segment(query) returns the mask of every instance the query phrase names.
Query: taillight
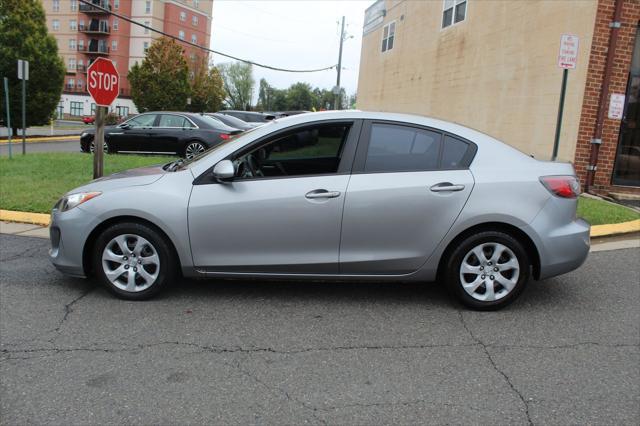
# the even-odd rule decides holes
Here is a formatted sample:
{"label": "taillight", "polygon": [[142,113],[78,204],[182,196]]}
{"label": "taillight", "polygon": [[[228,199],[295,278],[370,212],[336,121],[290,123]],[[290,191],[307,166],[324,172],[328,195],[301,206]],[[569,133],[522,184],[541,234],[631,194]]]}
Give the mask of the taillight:
{"label": "taillight", "polygon": [[229,134],[225,134],[223,133],[219,135],[222,140],[226,140],[230,139],[231,136]]}
{"label": "taillight", "polygon": [[540,178],[541,183],[553,194],[559,197],[566,198],[576,198],[580,192],[580,184],[575,176],[544,176]]}

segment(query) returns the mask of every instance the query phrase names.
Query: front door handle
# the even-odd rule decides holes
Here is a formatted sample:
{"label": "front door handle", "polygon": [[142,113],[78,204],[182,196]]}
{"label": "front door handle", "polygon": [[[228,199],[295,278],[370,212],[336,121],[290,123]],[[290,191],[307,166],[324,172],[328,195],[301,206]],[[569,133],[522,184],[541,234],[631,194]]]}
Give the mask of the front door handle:
{"label": "front door handle", "polygon": [[314,190],[307,193],[305,196],[308,199],[314,199],[331,198],[335,198],[340,196],[341,192],[337,191],[328,191],[324,189],[317,189],[319,190]]}
{"label": "front door handle", "polygon": [[431,192],[451,192],[460,191],[464,189],[466,187],[463,185],[459,185],[453,184],[449,182],[441,182],[430,187]]}

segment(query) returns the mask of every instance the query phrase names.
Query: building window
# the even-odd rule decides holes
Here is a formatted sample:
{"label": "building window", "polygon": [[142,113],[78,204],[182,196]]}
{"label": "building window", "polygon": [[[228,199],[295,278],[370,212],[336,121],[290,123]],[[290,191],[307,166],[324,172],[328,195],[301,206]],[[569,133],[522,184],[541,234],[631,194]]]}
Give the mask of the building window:
{"label": "building window", "polygon": [[382,51],[383,52],[393,49],[395,36],[395,29],[396,23],[394,21],[384,26],[383,30]]}
{"label": "building window", "polygon": [[145,41],[143,44],[143,49],[145,54],[146,54],[149,48],[149,42]]}
{"label": "building window", "polygon": [[116,106],[116,112],[119,117],[127,117],[129,114],[129,107],[125,106]]}
{"label": "building window", "polygon": [[111,45],[111,51],[117,51],[117,47],[118,45],[117,40],[112,40]]}
{"label": "building window", "polygon": [[193,44],[197,44],[197,38],[196,34],[192,34],[191,41]]}
{"label": "building window", "polygon": [[75,84],[75,79],[71,78],[70,77],[67,81],[67,89],[70,90],[74,88]]}
{"label": "building window", "polygon": [[81,79],[80,78],[77,82],[77,86],[75,86],[79,89],[82,89],[83,87],[83,80]]}
{"label": "building window", "polygon": [[68,63],[68,69],[73,71],[76,70],[76,59],[74,58],[69,58]]}
{"label": "building window", "polygon": [[116,60],[112,60],[113,65],[117,70],[117,62]]}
{"label": "building window", "polygon": [[[145,21],[144,24],[147,27],[151,27],[151,22],[149,21]],[[144,34],[149,34],[150,30],[148,28],[144,28]]]}
{"label": "building window", "polygon": [[85,40],[81,39],[79,40],[78,41],[78,50],[83,51],[84,51],[84,41]]}
{"label": "building window", "polygon": [[465,19],[466,15],[467,0],[444,0],[442,26],[443,29],[449,26],[462,21]]}
{"label": "building window", "polygon": [[190,60],[193,62],[197,61],[196,60],[196,54],[192,52],[190,55]]}
{"label": "building window", "polygon": [[182,21],[186,21],[186,12],[182,11],[180,13],[180,20]]}
{"label": "building window", "polygon": [[54,31],[58,31],[60,27],[60,21],[58,19],[54,19],[52,22],[52,30]]}
{"label": "building window", "polygon": [[183,30],[180,30],[178,36],[180,40],[184,40],[185,36],[185,34]]}
{"label": "building window", "polygon": [[193,0],[193,4],[195,8],[199,8],[199,0]]}
{"label": "building window", "polygon": [[53,12],[59,12],[60,8],[60,1],[58,0],[53,0],[53,7],[52,5]]}
{"label": "building window", "polygon": [[[83,106],[82,102],[76,102],[72,101],[71,103],[70,101],[70,115],[73,116],[81,116],[83,113]],[[73,80],[71,79],[68,81],[72,82]]]}
{"label": "building window", "polygon": [[76,49],[76,39],[69,39],[69,50],[75,51]]}
{"label": "building window", "polygon": [[95,103],[91,103],[91,115],[95,115],[96,112],[97,106]]}
{"label": "building window", "polygon": [[150,0],[146,0],[145,9],[145,13],[151,13],[151,2]]}
{"label": "building window", "polygon": [[114,17],[113,22],[113,26],[112,24],[113,31],[118,31],[119,25],[119,21],[117,17]]}
{"label": "building window", "polygon": [[77,11],[77,0],[71,0],[70,3],[70,10],[73,11]]}
{"label": "building window", "polygon": [[77,31],[77,21],[75,20],[70,20],[69,23],[69,29],[72,31]]}
{"label": "building window", "polygon": [[198,20],[198,16],[194,15],[192,17],[192,25],[197,26],[199,21]]}
{"label": "building window", "polygon": [[119,9],[120,3],[120,1],[118,0],[114,0],[114,9],[117,9],[115,10]]}

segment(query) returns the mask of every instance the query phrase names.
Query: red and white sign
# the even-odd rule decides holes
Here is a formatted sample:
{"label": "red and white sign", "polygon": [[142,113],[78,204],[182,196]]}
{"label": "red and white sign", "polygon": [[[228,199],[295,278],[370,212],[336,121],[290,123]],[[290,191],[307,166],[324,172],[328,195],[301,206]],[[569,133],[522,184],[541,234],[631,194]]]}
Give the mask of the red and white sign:
{"label": "red and white sign", "polygon": [[576,35],[564,34],[561,37],[560,47],[558,59],[558,67],[566,69],[575,69],[576,67],[578,53],[579,39]]}
{"label": "red and white sign", "polygon": [[96,105],[106,107],[110,106],[117,97],[119,93],[119,75],[112,61],[105,58],[98,58],[87,68],[87,87],[89,92],[95,101]]}
{"label": "red and white sign", "polygon": [[611,94],[610,98],[608,114],[608,119],[615,119],[620,120],[623,118],[625,99],[625,94]]}

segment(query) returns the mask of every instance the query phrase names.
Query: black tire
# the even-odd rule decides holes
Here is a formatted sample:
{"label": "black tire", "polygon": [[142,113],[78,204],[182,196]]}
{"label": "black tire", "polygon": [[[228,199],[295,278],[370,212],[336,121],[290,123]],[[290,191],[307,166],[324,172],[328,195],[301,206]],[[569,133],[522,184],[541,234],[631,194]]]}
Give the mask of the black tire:
{"label": "black tire", "polygon": [[[476,310],[498,310],[512,303],[524,291],[530,276],[531,262],[523,245],[515,237],[500,231],[486,231],[470,236],[461,241],[446,260],[445,280],[449,292],[459,301],[467,307]],[[491,301],[484,301],[474,298],[464,289],[461,276],[462,263],[471,250],[483,244],[488,244],[489,249],[495,243],[505,246],[516,256],[519,266],[518,277],[514,287],[504,297]],[[503,292],[507,289],[500,284],[491,285]],[[482,284],[478,291],[486,291],[486,284]],[[488,275],[493,272],[481,272]],[[470,274],[472,280],[475,274]]]}
{"label": "black tire", "polygon": [[[177,275],[178,266],[172,245],[158,231],[146,225],[133,222],[124,222],[110,226],[100,234],[96,241],[95,246],[93,264],[96,275],[101,282],[114,294],[120,298],[128,300],[144,300],[152,298],[168,285],[173,282]],[[143,290],[133,292],[122,289],[110,281],[106,274],[103,266],[102,255],[107,245],[115,238],[124,234],[137,236],[147,240],[155,251],[159,259],[159,264],[157,273],[157,277],[149,287]]]}

